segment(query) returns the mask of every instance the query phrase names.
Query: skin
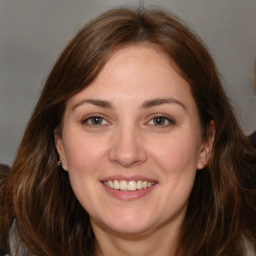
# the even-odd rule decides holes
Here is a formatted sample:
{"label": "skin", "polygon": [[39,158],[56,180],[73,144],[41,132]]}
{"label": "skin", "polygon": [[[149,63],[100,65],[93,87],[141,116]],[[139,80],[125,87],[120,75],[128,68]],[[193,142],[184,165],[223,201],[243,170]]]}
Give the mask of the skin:
{"label": "skin", "polygon": [[[86,88],[68,100],[63,119],[63,128],[61,136],[56,135],[56,146],[64,169],[68,171],[72,187],[76,196],[89,215],[96,238],[97,244],[97,255],[175,255],[178,233],[184,217],[197,170],[202,168],[206,165],[210,155],[212,142],[202,140],[198,111],[187,82],[176,72],[176,68],[166,56],[152,46],[146,45],[137,45],[123,48],[114,53],[97,78]],[[147,179],[156,183],[145,195],[135,194],[134,198],[130,198],[130,192],[122,192],[115,191],[117,195],[112,195],[107,187],[103,185],[103,181],[112,178],[131,180],[138,179]]]}

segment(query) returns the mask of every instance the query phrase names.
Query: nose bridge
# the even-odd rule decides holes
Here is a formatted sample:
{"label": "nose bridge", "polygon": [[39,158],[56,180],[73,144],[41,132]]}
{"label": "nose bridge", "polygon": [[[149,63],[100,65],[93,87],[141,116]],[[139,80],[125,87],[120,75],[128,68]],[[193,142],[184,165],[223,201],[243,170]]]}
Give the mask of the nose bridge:
{"label": "nose bridge", "polygon": [[143,163],[147,158],[146,152],[144,148],[142,135],[139,128],[133,123],[129,122],[125,122],[119,125],[113,135],[113,139],[112,144],[110,151],[110,160],[123,166],[127,167],[131,166],[135,164]]}

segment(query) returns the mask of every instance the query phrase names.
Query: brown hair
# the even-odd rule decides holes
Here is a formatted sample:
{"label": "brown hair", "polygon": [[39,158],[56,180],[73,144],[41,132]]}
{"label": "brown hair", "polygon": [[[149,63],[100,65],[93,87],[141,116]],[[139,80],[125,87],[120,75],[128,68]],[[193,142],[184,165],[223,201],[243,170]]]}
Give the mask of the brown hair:
{"label": "brown hair", "polygon": [[93,255],[95,240],[90,224],[88,215],[77,200],[72,191],[67,174],[57,166],[58,156],[55,148],[54,133],[56,127],[60,127],[65,107],[65,102],[72,96],[83,89],[95,79],[115,50],[130,44],[151,44],[163,51],[177,66],[182,77],[190,84],[192,93],[198,108],[205,139],[208,135],[206,127],[211,120],[215,121],[216,131],[214,144],[209,166],[198,172],[189,202],[187,213],[181,229],[179,247],[180,255],[210,256],[215,255],[243,255],[243,236],[254,242],[256,238],[255,214],[255,163],[251,160],[256,156],[247,139],[240,130],[227,97],[221,85],[216,68],[209,54],[199,39],[174,16],[158,10],[147,10],[115,9],[103,14],[83,28],[68,45],[59,58],[49,76],[27,127],[4,190],[3,201],[5,211],[0,220],[1,242],[10,252],[8,236],[14,217],[17,233],[21,246],[25,245],[32,254],[39,255]]}
{"label": "brown hair", "polygon": [[4,164],[0,164],[0,188],[3,182],[4,183],[7,178],[9,174],[10,167],[8,165]]}

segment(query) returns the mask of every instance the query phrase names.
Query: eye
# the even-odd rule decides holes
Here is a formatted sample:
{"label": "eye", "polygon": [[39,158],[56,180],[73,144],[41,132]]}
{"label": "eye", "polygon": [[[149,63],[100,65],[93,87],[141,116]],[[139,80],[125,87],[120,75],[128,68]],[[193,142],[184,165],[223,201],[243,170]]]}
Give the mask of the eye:
{"label": "eye", "polygon": [[160,126],[167,126],[171,124],[175,124],[175,121],[168,117],[163,115],[158,115],[160,116],[156,116],[151,119],[148,123],[149,125]]}
{"label": "eye", "polygon": [[86,118],[82,121],[82,125],[83,124],[90,126],[97,126],[106,125],[110,123],[107,120],[100,116],[91,116]]}

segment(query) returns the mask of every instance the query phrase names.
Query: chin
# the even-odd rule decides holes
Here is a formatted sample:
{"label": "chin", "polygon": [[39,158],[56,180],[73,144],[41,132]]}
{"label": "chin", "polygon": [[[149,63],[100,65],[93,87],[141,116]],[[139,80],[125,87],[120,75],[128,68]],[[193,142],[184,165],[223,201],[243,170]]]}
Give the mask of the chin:
{"label": "chin", "polygon": [[102,219],[98,221],[97,220],[97,225],[101,226],[105,231],[120,235],[141,235],[147,233],[154,225],[154,220],[150,218],[147,218],[150,216],[145,216],[129,213],[131,214],[120,214],[116,215],[114,214],[107,219]]}
{"label": "chin", "polygon": [[118,223],[118,225],[109,225],[108,228],[112,233],[115,233],[119,235],[130,236],[130,235],[135,236],[137,236],[145,234],[149,232],[152,227],[151,225],[147,225],[146,223],[128,223],[130,224],[124,223]]}

